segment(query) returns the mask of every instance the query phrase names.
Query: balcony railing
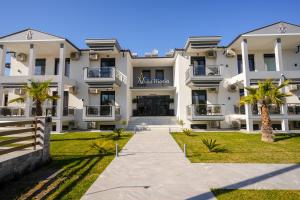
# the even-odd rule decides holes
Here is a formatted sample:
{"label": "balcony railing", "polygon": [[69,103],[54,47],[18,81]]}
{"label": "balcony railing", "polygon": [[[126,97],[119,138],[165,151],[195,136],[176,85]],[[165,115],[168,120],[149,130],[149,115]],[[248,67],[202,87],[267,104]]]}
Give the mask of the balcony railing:
{"label": "balcony railing", "polygon": [[87,82],[102,82],[106,83],[108,82],[112,83],[116,82],[117,84],[121,79],[122,81],[122,76],[120,72],[114,67],[88,67],[84,69],[84,80]]}
{"label": "balcony railing", "polygon": [[[44,116],[48,116],[57,117],[57,106],[43,106],[43,114]],[[73,107],[64,107],[63,110],[63,115],[64,117],[69,116],[74,116],[75,114],[75,108]],[[36,114],[36,108],[37,107],[33,106],[31,108],[31,116],[35,116]]]}
{"label": "balcony railing", "polygon": [[287,104],[287,107],[288,115],[299,115],[300,113],[300,104],[298,103],[294,103],[296,104]]}
{"label": "balcony railing", "polygon": [[245,114],[245,106],[243,105],[234,105],[234,113],[237,114]]}
{"label": "balcony railing", "polygon": [[119,106],[105,105],[88,105],[90,106],[85,106],[83,114],[85,119],[91,118],[96,119],[100,119],[115,120],[119,118],[120,116],[120,108]]}
{"label": "balcony railing", "polygon": [[188,70],[186,72],[186,80],[187,80],[194,77],[194,78],[199,77],[199,78],[204,77],[211,77],[220,76],[220,66],[218,65],[208,65],[204,66],[199,65],[197,66],[190,66]]}
{"label": "balcony railing", "polygon": [[192,104],[187,106],[187,115],[190,116],[218,116],[222,115],[222,104]]}
{"label": "balcony railing", "polygon": [[0,117],[21,117],[25,116],[25,108],[23,107],[19,107],[3,106],[5,107],[0,107]]}
{"label": "balcony railing", "polygon": [[[276,105],[269,105],[268,107],[270,116],[271,115],[275,115],[282,114],[281,109],[281,107]],[[253,105],[252,108],[252,114],[255,115],[261,115],[261,105]]]}

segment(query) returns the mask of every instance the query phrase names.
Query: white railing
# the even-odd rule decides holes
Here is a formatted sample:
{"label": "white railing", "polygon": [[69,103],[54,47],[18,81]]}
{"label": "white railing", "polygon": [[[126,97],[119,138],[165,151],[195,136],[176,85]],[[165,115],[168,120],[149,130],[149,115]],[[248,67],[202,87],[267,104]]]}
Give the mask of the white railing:
{"label": "white railing", "polygon": [[120,108],[119,106],[105,105],[89,105],[84,107],[84,111],[83,112],[84,118],[106,118],[115,119],[119,117],[120,115]]}
{"label": "white railing", "polygon": [[0,117],[21,117],[25,116],[25,109],[24,107],[10,106],[2,106],[4,107],[0,107]]}
{"label": "white railing", "polygon": [[193,117],[202,116],[218,116],[223,115],[222,112],[222,108],[223,104],[192,104],[187,106],[187,116]]}
{"label": "white railing", "polygon": [[201,66],[203,65],[198,65],[194,66],[192,64],[186,72],[186,80],[191,78],[194,77],[202,77],[209,76],[207,77],[215,76],[219,76],[221,75],[220,70],[220,65],[209,65]]}

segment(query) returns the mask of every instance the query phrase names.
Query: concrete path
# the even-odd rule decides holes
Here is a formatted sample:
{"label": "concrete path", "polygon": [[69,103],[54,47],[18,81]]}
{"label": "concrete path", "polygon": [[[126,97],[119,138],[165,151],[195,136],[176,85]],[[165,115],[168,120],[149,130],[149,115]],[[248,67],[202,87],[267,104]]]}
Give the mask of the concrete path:
{"label": "concrete path", "polygon": [[130,140],[123,150],[118,158],[114,159],[111,163],[93,184],[82,198],[85,200],[97,199],[114,200],[122,199],[131,200],[159,200],[188,199],[192,200],[197,199],[216,199],[209,189],[222,187],[231,188],[280,189],[300,189],[300,165],[278,165],[256,164],[193,164],[186,160],[181,150],[174,140],[169,134],[166,128],[155,129],[148,131],[144,131],[137,134]]}

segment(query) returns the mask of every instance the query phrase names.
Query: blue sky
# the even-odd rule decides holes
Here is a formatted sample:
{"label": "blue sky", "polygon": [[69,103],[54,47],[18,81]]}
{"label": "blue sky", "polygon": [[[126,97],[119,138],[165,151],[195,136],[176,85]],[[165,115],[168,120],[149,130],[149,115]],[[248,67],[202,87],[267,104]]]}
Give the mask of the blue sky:
{"label": "blue sky", "polygon": [[223,36],[222,45],[226,45],[231,41],[239,34],[255,28],[279,21],[287,21],[293,23],[300,24],[299,0],[272,1],[254,0],[231,1],[191,0],[150,0],[146,1],[138,0],[111,0],[107,1],[85,0],[57,0],[45,1],[39,0],[11,1],[1,1],[1,17],[6,19],[0,21],[0,36],[30,27],[64,37],[70,40],[80,48],[87,48],[83,40],[87,38],[117,38],[123,49],[130,49],[140,55],[150,51],[154,48],[158,49],[161,56],[171,48],[182,48],[188,36],[203,35],[219,35]]}

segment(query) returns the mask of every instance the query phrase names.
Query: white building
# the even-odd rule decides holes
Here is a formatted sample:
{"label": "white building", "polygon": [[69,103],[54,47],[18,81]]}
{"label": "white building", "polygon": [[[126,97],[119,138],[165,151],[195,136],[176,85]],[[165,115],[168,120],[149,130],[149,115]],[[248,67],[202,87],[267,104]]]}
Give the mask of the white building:
{"label": "white building", "polygon": [[33,117],[35,109],[32,100],[28,99],[24,104],[9,103],[10,99],[17,97],[23,93],[22,88],[30,79],[37,80],[52,80],[51,92],[60,96],[59,100],[45,103],[44,108],[46,113],[53,116],[53,128],[60,133],[62,130],[75,128],[84,129],[111,129],[120,123],[120,119],[129,121],[128,128],[132,128],[139,123],[168,125],[173,124],[179,119],[184,120],[185,126],[197,129],[245,129],[249,131],[258,130],[260,126],[260,116],[259,106],[239,106],[239,99],[244,93],[244,87],[257,85],[258,80],[272,79],[275,83],[287,79],[291,80],[291,85],[284,89],[291,92],[294,96],[288,97],[287,104],[279,108],[273,106],[270,111],[274,129],[292,132],[300,129],[300,26],[284,22],[279,22],[240,35],[227,46],[219,46],[221,36],[208,36],[190,37],[183,48],[168,52],[164,57],[158,56],[157,51],[146,53],[144,57],[138,57],[129,50],[122,49],[116,39],[86,39],[87,49],[79,49],[67,39],[32,29],[27,29],[0,38],[0,121],[29,119]]}

